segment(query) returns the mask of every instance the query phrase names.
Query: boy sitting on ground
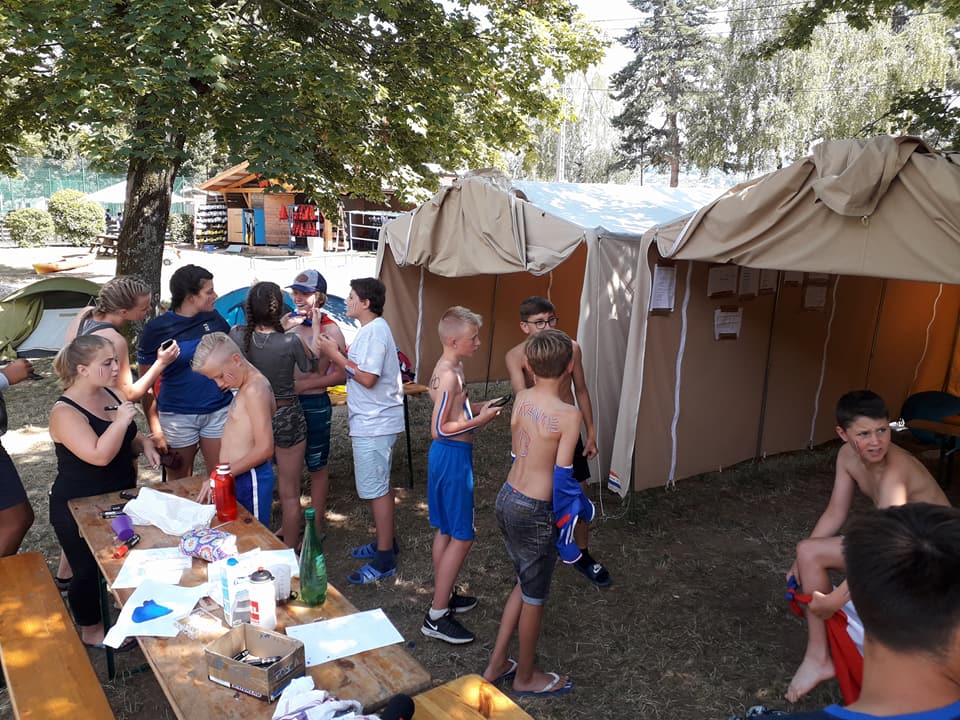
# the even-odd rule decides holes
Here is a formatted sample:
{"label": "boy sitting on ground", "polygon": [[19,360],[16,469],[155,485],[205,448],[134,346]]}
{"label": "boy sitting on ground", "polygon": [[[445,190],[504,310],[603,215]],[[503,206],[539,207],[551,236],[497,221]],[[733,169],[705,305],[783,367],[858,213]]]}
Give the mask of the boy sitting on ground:
{"label": "boy sitting on ground", "polygon": [[[563,332],[545,329],[528,340],[525,353],[527,364],[535,379],[533,387],[517,393],[511,420],[513,465],[496,501],[496,518],[517,575],[517,582],[506,603],[493,651],[483,675],[492,682],[512,679],[516,694],[546,696],[565,694],[573,687],[570,678],[553,672],[545,673],[534,667],[537,643],[557,552],[555,545],[558,535],[554,520],[553,501],[555,486],[573,483],[573,463],[582,417],[578,409],[562,400],[563,386],[568,384],[573,361],[573,343]],[[519,658],[516,662],[507,655],[514,630],[518,632]]]}
{"label": "boy sitting on ground", "polygon": [[[585,443],[579,435],[573,461],[575,478],[585,492],[590,473],[587,461],[597,455],[597,449],[591,402],[586,384],[580,346],[573,340],[573,362],[565,382],[560,383],[560,397],[565,403],[577,406],[582,414],[584,427],[587,433]],[[527,339],[506,353],[505,360],[512,387],[515,394],[533,385],[534,379],[525,361],[525,347],[530,338],[547,329],[556,327],[558,320],[553,303],[544,297],[532,296],[523,301],[520,306],[520,326]],[[612,581],[608,570],[591,556],[588,548],[590,525],[587,520],[576,524],[574,531],[574,543],[570,544],[572,549],[579,548],[579,557],[575,554],[571,559],[564,556],[564,562],[572,564],[593,583],[600,587],[609,586]]]}
{"label": "boy sitting on ground", "polygon": [[[239,348],[225,332],[215,332],[203,336],[191,362],[192,369],[210,379],[224,392],[236,390],[223,431],[219,455],[219,465],[229,465],[229,471],[234,475],[237,500],[265,526],[270,527],[274,480],[274,475],[270,461],[274,451],[272,418],[276,410],[275,398],[269,380],[244,358]],[[212,489],[205,483],[197,499],[198,502],[210,502]]]}
{"label": "boy sitting on ground", "polygon": [[828,570],[845,571],[842,542],[839,532],[847,519],[856,487],[873,502],[876,508],[882,508],[920,502],[949,506],[949,501],[928,471],[913,455],[891,443],[888,411],[883,401],[875,392],[864,390],[847,393],[839,399],[836,411],[837,433],[844,443],[837,455],[834,487],[828,504],[809,537],[798,544],[796,557],[787,574],[787,580],[795,576],[804,593],[814,595],[807,612],[808,638],[804,658],[791,681],[785,698],[794,703],[821,682],[835,676],[824,621],[842,607],[849,595],[845,582],[832,591]]}
{"label": "boy sitting on ground", "polygon": [[467,644],[475,639],[474,634],[459,623],[452,615],[473,609],[477,603],[476,598],[456,594],[454,587],[457,577],[475,538],[472,464],[473,432],[500,414],[500,409],[486,402],[473,405],[469,402],[464,380],[463,359],[472,356],[480,346],[479,331],[482,321],[480,316],[463,307],[448,308],[439,321],[439,332],[443,347],[443,353],[434,370],[429,385],[429,392],[434,404],[431,426],[432,441],[428,458],[428,504],[430,525],[436,528],[432,551],[435,589],[432,604],[421,626],[422,634],[454,644]]}

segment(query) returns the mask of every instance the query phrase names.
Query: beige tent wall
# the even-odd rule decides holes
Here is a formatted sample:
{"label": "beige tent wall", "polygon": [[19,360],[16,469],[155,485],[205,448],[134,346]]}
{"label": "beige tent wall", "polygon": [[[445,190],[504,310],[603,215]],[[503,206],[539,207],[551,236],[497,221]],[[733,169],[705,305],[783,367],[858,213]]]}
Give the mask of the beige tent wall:
{"label": "beige tent wall", "polygon": [[[907,395],[924,390],[942,390],[949,369],[960,302],[960,286],[952,285],[940,285],[932,283],[890,280],[887,284],[877,336],[876,346],[867,385],[884,397],[892,414],[897,414]],[[925,356],[923,351],[927,327],[931,320],[930,337]],[[934,301],[937,301],[936,315],[933,319]]]}
{"label": "beige tent wall", "polygon": [[[681,305],[686,285],[688,268],[693,267],[687,333],[682,372],[675,478],[682,479],[755,457],[767,343],[771,335],[770,363],[761,447],[762,455],[796,450],[808,445],[834,295],[834,284],[829,287],[827,308],[817,311],[802,309],[802,287],[780,287],[775,312],[772,295],[739,302],[745,316],[740,340],[713,341],[713,312],[718,306],[737,302],[706,298],[706,277],[710,264],[680,262],[678,266],[677,311],[667,316],[652,315],[647,324],[646,355],[636,437],[633,488],[639,490],[665,484],[670,476],[676,357],[681,340]],[[836,300],[813,433],[815,445],[835,437],[834,405],[839,396],[850,389],[868,387],[883,395],[895,415],[908,393],[942,387],[953,356],[954,333],[960,312],[960,286],[944,285],[925,357],[911,386],[940,285],[845,276],[836,279]]]}
{"label": "beige tent wall", "polygon": [[[586,253],[582,246],[551,273],[539,277],[526,273],[447,278],[424,271],[423,312],[418,380],[425,383],[442,350],[436,328],[442,313],[451,305],[464,305],[484,317],[480,350],[463,364],[467,382],[508,379],[504,358],[507,351],[523,339],[519,325],[518,305],[524,299],[532,295],[549,296],[556,306],[561,328],[573,336],[576,332]],[[390,325],[398,345],[415,363],[418,297],[421,268],[412,266],[397,267],[390,248],[386,246],[380,277],[387,287],[387,300],[384,317]]]}

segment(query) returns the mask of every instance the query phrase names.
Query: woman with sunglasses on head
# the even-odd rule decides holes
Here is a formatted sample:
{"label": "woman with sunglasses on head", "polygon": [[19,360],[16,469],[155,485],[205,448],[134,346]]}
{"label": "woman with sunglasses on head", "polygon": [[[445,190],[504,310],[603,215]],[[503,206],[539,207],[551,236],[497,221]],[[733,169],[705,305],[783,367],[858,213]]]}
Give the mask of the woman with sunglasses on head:
{"label": "woman with sunglasses on head", "polygon": [[[97,564],[68,507],[69,500],[128,489],[136,485],[135,458],[142,452],[153,467],[159,467],[159,456],[151,439],[140,434],[134,421],[136,409],[133,403],[122,400],[114,390],[119,374],[118,358],[113,343],[97,334],[77,337],[61,350],[54,361],[54,368],[64,387],[64,392],[57,400],[50,413],[49,432],[54,443],[58,469],[50,496],[49,519],[74,573],[67,590],[69,602],[85,645],[100,646],[104,636],[99,597],[99,572]],[[120,650],[134,646],[134,642]]]}

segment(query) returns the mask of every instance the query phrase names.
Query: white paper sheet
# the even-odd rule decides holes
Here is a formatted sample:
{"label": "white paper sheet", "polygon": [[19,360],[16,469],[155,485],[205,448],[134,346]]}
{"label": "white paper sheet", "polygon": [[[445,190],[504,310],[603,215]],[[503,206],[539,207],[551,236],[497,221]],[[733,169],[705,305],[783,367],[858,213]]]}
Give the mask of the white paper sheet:
{"label": "white paper sheet", "polygon": [[800,271],[786,271],[784,275],[784,286],[798,286],[802,284],[804,277],[804,273]]}
{"label": "white paper sheet", "polygon": [[372,611],[361,612],[338,618],[295,626],[287,626],[286,633],[290,636],[301,640],[305,645],[306,666],[310,667],[351,655],[404,641],[402,636],[380,608]]}
{"label": "white paper sheet", "polygon": [[739,272],[738,293],[739,297],[746,299],[759,295],[760,272],[755,269],[747,267],[741,267]]}
{"label": "white paper sheet", "polygon": [[[179,631],[176,621],[190,613],[200,598],[209,593],[207,583],[194,587],[185,587],[163,583],[149,578],[141,583],[124,605],[116,623],[105,636],[104,643],[113,648],[119,647],[127,636],[175,637]],[[133,618],[134,610],[149,600],[172,611],[162,616],[141,622],[135,622]]]}
{"label": "white paper sheet", "polygon": [[675,303],[676,273],[676,266],[658,265],[654,268],[650,305],[650,311],[663,310],[673,311]]}
{"label": "white paper sheet", "polygon": [[715,340],[739,338],[742,324],[742,319],[743,311],[741,307],[734,311],[727,311],[717,308],[715,311]]}
{"label": "white paper sheet", "polygon": [[736,294],[738,281],[739,269],[736,265],[718,265],[710,268],[708,272],[708,278],[707,293],[708,297],[715,297],[732,296]]}
{"label": "white paper sheet", "polygon": [[182,554],[177,547],[166,547],[162,548],[142,549],[133,548],[128,554],[111,588],[136,588],[145,580],[150,578],[167,584],[176,584],[180,581],[183,571],[191,568],[193,559]]}
{"label": "white paper sheet", "polygon": [[759,289],[759,294],[772,294],[776,292],[779,272],[775,270],[760,270]]}
{"label": "white paper sheet", "polygon": [[804,287],[803,302],[803,309],[810,310],[820,310],[826,307],[827,301],[828,287],[824,285],[807,285]]}

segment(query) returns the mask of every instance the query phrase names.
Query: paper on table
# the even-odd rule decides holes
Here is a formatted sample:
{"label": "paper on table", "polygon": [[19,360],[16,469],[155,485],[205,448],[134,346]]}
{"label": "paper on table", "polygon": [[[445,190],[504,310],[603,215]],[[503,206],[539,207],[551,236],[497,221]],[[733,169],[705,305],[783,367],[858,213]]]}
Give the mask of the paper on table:
{"label": "paper on table", "polygon": [[167,493],[160,492],[148,487],[141,487],[138,497],[126,504],[124,512],[131,517],[135,525],[154,525],[166,533],[176,536],[180,536],[194,529],[208,526],[216,511],[214,505],[205,505]]}
{"label": "paper on table", "polygon": [[180,580],[183,571],[189,569],[192,565],[192,559],[182,554],[177,547],[163,547],[165,548],[133,549],[129,553],[110,588],[135,588],[148,578],[171,584],[177,584]]}
{"label": "paper on table", "polygon": [[285,632],[290,636],[301,640],[305,645],[306,666],[310,667],[366,651],[404,641],[402,636],[380,608],[323,621],[287,627]]}
{"label": "paper on table", "polygon": [[[127,636],[175,637],[180,630],[175,621],[189,614],[201,597],[209,593],[207,584],[191,587],[167,584],[149,578],[144,580],[125,603],[116,623],[107,634],[103,643],[114,648],[119,647]],[[149,600],[171,611],[163,616],[141,622],[134,622],[133,617],[134,610]]]}

